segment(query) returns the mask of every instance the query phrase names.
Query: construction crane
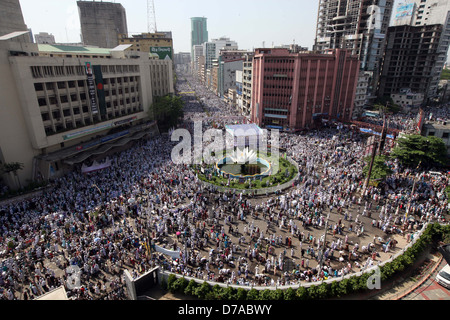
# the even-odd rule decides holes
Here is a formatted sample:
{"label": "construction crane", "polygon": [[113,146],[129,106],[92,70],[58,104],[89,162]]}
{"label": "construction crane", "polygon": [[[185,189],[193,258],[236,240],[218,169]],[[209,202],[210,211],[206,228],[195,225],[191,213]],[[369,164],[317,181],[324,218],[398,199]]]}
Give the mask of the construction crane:
{"label": "construction crane", "polygon": [[148,18],[148,32],[151,33],[156,33],[157,31],[156,20],[156,16],[154,0],[147,0],[147,9],[148,15],[147,20]]}

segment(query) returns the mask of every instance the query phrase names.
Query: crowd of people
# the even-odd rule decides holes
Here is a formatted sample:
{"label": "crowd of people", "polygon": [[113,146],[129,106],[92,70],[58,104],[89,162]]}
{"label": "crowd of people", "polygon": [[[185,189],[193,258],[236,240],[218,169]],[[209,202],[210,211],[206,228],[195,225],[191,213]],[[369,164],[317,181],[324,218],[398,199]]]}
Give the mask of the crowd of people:
{"label": "crowd of people", "polygon": [[[448,208],[444,189],[450,182],[445,174],[438,178],[422,175],[413,195],[411,190],[416,178],[395,162],[391,163],[393,174],[382,186],[365,188],[362,173],[365,141],[360,135],[347,129],[327,128],[299,134],[280,134],[280,144],[299,165],[300,175],[294,186],[285,193],[260,197],[246,196],[234,191],[222,192],[201,183],[187,164],[175,164],[170,160],[174,144],[165,134],[137,142],[127,150],[111,156],[111,167],[87,174],[75,170],[56,180],[39,196],[0,205],[0,298],[5,299],[33,299],[63,285],[71,299],[129,299],[122,272],[127,268],[134,278],[157,266],[165,270],[202,279],[232,284],[265,286],[295,284],[339,276],[371,266],[392,253],[401,236],[408,242],[423,224],[430,221],[443,221]],[[204,128],[222,128],[229,123],[243,123],[247,120],[190,76],[183,74],[177,84],[177,91],[197,94],[184,94],[185,106],[184,126],[191,129],[194,121],[202,121]],[[81,285],[72,285],[70,267],[78,267]],[[165,255],[167,251],[178,253],[173,256]]]}

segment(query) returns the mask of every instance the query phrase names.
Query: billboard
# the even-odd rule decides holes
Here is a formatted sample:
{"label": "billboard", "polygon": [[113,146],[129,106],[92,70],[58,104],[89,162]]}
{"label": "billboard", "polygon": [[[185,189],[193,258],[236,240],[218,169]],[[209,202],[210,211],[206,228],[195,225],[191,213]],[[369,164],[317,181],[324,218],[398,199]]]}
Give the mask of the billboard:
{"label": "billboard", "polygon": [[399,25],[410,25],[412,20],[415,9],[415,4],[413,3],[399,3],[396,8],[393,24],[394,25],[398,26]]}
{"label": "billboard", "polygon": [[172,55],[172,48],[170,47],[150,47],[150,54],[159,56],[159,60],[173,60]]}
{"label": "billboard", "polygon": [[396,12],[395,18],[396,20],[405,18],[410,17],[413,15],[414,7],[414,3],[399,3],[397,7]]}

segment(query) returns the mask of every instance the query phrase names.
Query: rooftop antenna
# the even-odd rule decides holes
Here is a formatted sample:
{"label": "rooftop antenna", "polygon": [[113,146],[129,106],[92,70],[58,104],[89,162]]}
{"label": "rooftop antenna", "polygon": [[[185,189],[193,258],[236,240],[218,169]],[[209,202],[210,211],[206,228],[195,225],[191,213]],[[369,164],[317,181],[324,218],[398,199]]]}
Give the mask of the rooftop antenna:
{"label": "rooftop antenna", "polygon": [[157,31],[156,20],[156,16],[154,0],[147,0],[147,8],[148,18],[147,16],[148,22],[148,32],[151,33],[156,33]]}

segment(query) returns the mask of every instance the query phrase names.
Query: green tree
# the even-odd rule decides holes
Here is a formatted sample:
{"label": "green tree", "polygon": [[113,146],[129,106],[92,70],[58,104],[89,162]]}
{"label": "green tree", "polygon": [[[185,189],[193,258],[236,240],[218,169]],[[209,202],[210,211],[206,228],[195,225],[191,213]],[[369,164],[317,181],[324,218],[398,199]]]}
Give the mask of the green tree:
{"label": "green tree", "polygon": [[184,291],[185,294],[188,295],[194,295],[196,287],[197,287],[197,283],[193,280],[190,280],[187,286]]}
{"label": "green tree", "polygon": [[[379,156],[380,155],[376,156],[375,157],[371,174],[371,180],[382,179],[384,179],[391,174],[392,174],[392,171],[386,163],[387,158],[383,155]],[[363,174],[367,177],[371,160],[371,157],[366,157],[364,160],[366,161],[366,165],[363,170]]]}
{"label": "green tree", "polygon": [[287,300],[295,300],[296,296],[296,291],[295,291],[290,287],[285,291],[284,295],[284,299]]}
{"label": "green tree", "polygon": [[398,159],[402,164],[408,167],[416,167],[420,162],[422,166],[427,167],[438,166],[447,164],[446,151],[445,145],[442,139],[432,136],[426,137],[414,134],[415,135],[409,135],[398,139],[396,147],[391,151],[391,157]]}
{"label": "green tree", "polygon": [[199,286],[195,289],[195,294],[198,298],[203,300],[206,298],[207,294],[211,292],[211,286],[205,281]]}
{"label": "green tree", "polygon": [[19,189],[22,189],[22,186],[20,180],[18,176],[18,171],[23,169],[25,164],[17,162],[13,162],[11,163],[4,163],[1,168],[2,173],[7,174],[11,173],[12,172],[14,176],[15,177],[19,187]]}
{"label": "green tree", "polygon": [[238,300],[246,300],[247,298],[248,291],[242,288],[238,288],[236,292],[235,299]]}
{"label": "green tree", "polygon": [[246,300],[250,300],[254,301],[259,299],[259,291],[253,288],[251,289],[247,292]]}
{"label": "green tree", "polygon": [[296,291],[296,298],[300,300],[307,300],[309,298],[308,289],[302,286],[300,286]]}
{"label": "green tree", "polygon": [[162,97],[156,97],[154,102],[150,111],[150,117],[158,121],[158,125],[160,126],[162,130],[167,130],[177,125],[179,121],[184,115],[184,103],[181,97],[174,95],[170,94]]}
{"label": "green tree", "polygon": [[167,287],[170,292],[174,292],[172,288],[174,283],[177,279],[175,275],[174,274],[170,274],[168,278]]}

